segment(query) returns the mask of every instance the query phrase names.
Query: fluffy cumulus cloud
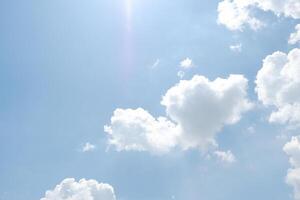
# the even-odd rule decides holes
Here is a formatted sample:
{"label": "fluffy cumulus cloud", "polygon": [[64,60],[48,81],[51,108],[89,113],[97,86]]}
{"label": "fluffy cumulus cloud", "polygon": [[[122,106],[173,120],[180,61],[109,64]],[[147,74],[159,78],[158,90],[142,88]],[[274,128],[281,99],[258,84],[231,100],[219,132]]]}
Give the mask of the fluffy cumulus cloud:
{"label": "fluffy cumulus cloud", "polygon": [[231,75],[226,79],[218,78],[213,81],[208,80],[206,77],[196,75],[190,80],[183,80],[173,87],[169,89],[163,97],[161,104],[165,106],[167,115],[169,117],[175,122],[176,122],[180,130],[180,144],[184,149],[197,147],[201,149],[206,149],[210,146],[216,146],[215,134],[221,130],[224,125],[236,123],[241,118],[241,114],[250,108],[252,106],[247,99],[247,79],[240,75]]}
{"label": "fluffy cumulus cloud", "polygon": [[145,110],[141,108],[136,109],[116,109],[113,114],[111,118],[111,124],[104,127],[105,132],[109,134],[109,144],[115,146],[118,151],[127,150],[146,151],[150,151],[156,153],[167,152],[173,147],[177,144],[178,130],[177,126],[173,123],[164,117],[155,118]]}
{"label": "fluffy cumulus cloud", "polygon": [[93,180],[88,180],[82,179],[77,182],[72,178],[68,178],[66,179],[65,179],[52,190],[48,190],[45,195],[46,196],[40,199],[43,200],[116,200],[113,187],[111,185],[103,183],[98,183],[97,181]]}
{"label": "fluffy cumulus cloud", "polygon": [[221,2],[220,2],[218,6],[218,23],[225,25],[228,29],[233,30],[239,30],[241,31],[244,27],[246,25],[250,26],[251,28],[255,30],[260,28],[263,24],[263,23],[251,15],[251,13],[249,7],[252,3],[247,1],[229,0],[225,0]]}
{"label": "fluffy cumulus cloud", "polygon": [[268,56],[264,59],[262,67],[257,74],[256,81],[256,91],[258,95],[258,99],[266,106],[271,106],[275,108],[271,114],[269,118],[269,122],[287,123],[291,125],[300,125],[300,58],[300,49],[292,49],[288,54],[281,52],[276,52]]}
{"label": "fluffy cumulus cloud", "polygon": [[300,19],[300,4],[299,0],[224,0],[218,4],[218,22],[224,25],[228,28],[232,30],[243,30],[244,27],[248,25],[251,29],[257,29],[264,25],[262,21],[254,17],[253,9],[259,9],[263,11],[270,11],[279,16],[282,15],[286,17],[290,17],[296,19]]}
{"label": "fluffy cumulus cloud", "polygon": [[105,126],[105,131],[109,136],[109,143],[115,146],[117,150],[133,150],[159,152],[167,152],[174,147],[177,146],[183,149],[196,148],[205,151],[212,147],[216,147],[215,135],[221,130],[224,125],[233,124],[240,120],[242,113],[248,110],[251,106],[247,98],[247,80],[241,75],[231,75],[226,79],[218,78],[212,82],[205,77],[196,75],[190,80],[182,80],[177,84],[168,90],[162,99],[161,103],[166,109],[166,113],[168,118],[164,117],[155,118],[146,111],[140,108],[135,110],[129,109],[116,109],[112,117],[110,125]]}
{"label": "fluffy cumulus cloud", "polygon": [[299,42],[300,42],[300,24],[298,24],[297,26],[296,24],[295,31],[295,32],[291,34],[288,42],[290,43],[288,44],[295,44]]}
{"label": "fluffy cumulus cloud", "polygon": [[300,200],[300,138],[299,136],[297,137],[293,137],[290,142],[289,142],[285,145],[283,149],[285,152],[289,157],[289,161],[291,165],[291,167],[288,171],[286,178],[286,183],[293,187],[294,191],[294,197],[296,200]]}

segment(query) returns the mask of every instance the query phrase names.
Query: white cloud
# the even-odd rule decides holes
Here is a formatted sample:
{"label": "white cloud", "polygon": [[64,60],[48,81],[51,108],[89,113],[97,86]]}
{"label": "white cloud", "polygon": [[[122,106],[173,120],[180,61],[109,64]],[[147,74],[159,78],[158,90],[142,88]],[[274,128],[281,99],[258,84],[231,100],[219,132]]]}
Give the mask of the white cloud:
{"label": "white cloud", "polygon": [[88,142],[87,143],[86,142],[82,148],[82,152],[85,152],[94,151],[96,147],[95,145],[91,144]]}
{"label": "white cloud", "polygon": [[250,126],[247,128],[247,132],[251,134],[254,134],[255,132],[256,131],[254,126]]}
{"label": "white cloud", "polygon": [[247,80],[241,75],[230,75],[228,79],[217,78],[213,82],[204,77],[196,75],[190,80],[183,80],[168,90],[162,99],[161,104],[165,106],[167,115],[172,121],[164,117],[155,118],[142,108],[134,110],[130,109],[116,109],[111,119],[110,125],[105,125],[105,130],[109,135],[109,144],[115,146],[118,151],[126,150],[149,151],[159,153],[167,152],[177,146],[182,149],[197,148],[203,151],[206,151],[217,146],[215,139],[215,135],[222,129],[224,125],[233,124],[240,120],[242,113],[250,109],[251,105],[247,98]]}
{"label": "white cloud", "polygon": [[262,67],[257,74],[256,79],[256,91],[258,95],[258,99],[266,106],[272,106],[276,108],[271,114],[269,118],[269,122],[287,123],[291,125],[300,125],[300,57],[300,49],[293,49],[287,54],[280,52],[276,52],[268,56],[264,59]]}
{"label": "white cloud", "polygon": [[294,169],[290,169],[289,168],[288,173],[286,177],[286,183],[291,186],[293,187],[294,191],[294,199],[296,200],[300,200],[300,168],[296,168]]}
{"label": "white cloud", "polygon": [[295,32],[291,34],[288,42],[290,44],[295,44],[299,42],[300,42],[300,24],[299,24],[295,26]]}
{"label": "white cloud", "polygon": [[282,15],[286,17],[290,17],[295,19],[299,19],[300,17],[300,4],[299,0],[250,0],[254,3],[251,4],[256,4],[256,6],[264,11],[270,11],[274,13],[274,14],[278,16]]}
{"label": "white cloud", "polygon": [[178,71],[177,74],[177,76],[181,79],[184,77],[185,73],[184,71]]}
{"label": "white cloud", "polygon": [[158,59],[152,64],[151,68],[154,69],[160,64],[160,59]]}
{"label": "white cloud", "polygon": [[300,200],[300,138],[299,136],[297,137],[292,137],[291,141],[286,144],[285,145],[283,149],[285,152],[289,157],[289,161],[291,165],[291,168],[288,170],[286,178],[286,182],[293,187],[294,191],[294,196],[295,200]]}
{"label": "white cloud", "polygon": [[292,167],[296,168],[300,167],[300,138],[299,136],[297,137],[292,137],[291,141],[286,144],[285,145],[283,149],[287,154],[290,158],[289,161]]}
{"label": "white cloud", "polygon": [[246,25],[253,29],[257,30],[265,24],[252,15],[254,15],[253,9],[259,9],[263,11],[270,11],[274,13],[274,14],[278,16],[282,15],[286,17],[290,17],[296,19],[300,19],[300,4],[299,0],[224,0],[218,4],[218,23],[225,25],[228,29],[233,30],[243,30]]}
{"label": "white cloud", "polygon": [[97,181],[93,180],[88,180],[82,179],[77,182],[72,178],[68,178],[66,179],[65,179],[52,190],[48,190],[45,195],[46,196],[40,199],[43,200],[116,200],[113,187],[111,185],[103,183],[98,183]]}
{"label": "white cloud", "polygon": [[169,89],[163,97],[161,104],[165,106],[167,114],[173,121],[177,123],[182,133],[180,136],[180,144],[184,149],[191,148],[199,148],[204,150],[212,146],[216,146],[215,136],[222,128],[225,124],[233,124],[240,120],[242,113],[250,109],[251,105],[247,98],[247,79],[240,75],[231,75],[226,79],[218,78],[212,82],[205,77],[196,75],[190,80],[183,80],[173,87]]}
{"label": "white cloud", "polygon": [[183,69],[188,69],[194,66],[192,60],[190,58],[186,58],[180,62],[180,67],[185,68]]}
{"label": "white cloud", "polygon": [[242,31],[245,26],[246,25],[247,25],[253,29],[256,30],[263,26],[263,23],[251,15],[251,13],[249,7],[251,3],[247,1],[231,0],[225,0],[221,2],[220,2],[218,6],[218,23],[225,25],[228,29],[233,30],[238,30]]}
{"label": "white cloud", "polygon": [[242,50],[242,45],[240,42],[239,44],[231,45],[230,44],[230,48],[229,46],[230,50],[234,51],[235,52],[241,52]]}
{"label": "white cloud", "polygon": [[236,162],[236,159],[233,153],[229,150],[227,151],[215,151],[214,154],[221,162],[228,163],[230,164]]}
{"label": "white cloud", "polygon": [[109,134],[109,144],[115,146],[118,151],[126,150],[127,151],[131,150],[142,151],[150,151],[156,153],[167,152],[173,147],[177,144],[177,140],[178,132],[176,125],[171,122],[164,117],[160,117],[156,119],[146,111],[142,108],[134,109],[116,109],[111,119],[111,124],[104,127],[105,132]]}

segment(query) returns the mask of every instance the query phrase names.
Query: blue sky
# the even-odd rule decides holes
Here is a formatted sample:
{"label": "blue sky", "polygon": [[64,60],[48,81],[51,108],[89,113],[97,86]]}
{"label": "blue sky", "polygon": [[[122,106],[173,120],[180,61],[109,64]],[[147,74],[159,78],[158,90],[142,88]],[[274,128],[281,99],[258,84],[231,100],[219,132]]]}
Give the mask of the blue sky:
{"label": "blue sky", "polygon": [[[268,119],[270,114],[278,104],[267,107],[259,100],[255,91],[256,74],[262,67],[262,60],[277,51],[288,53],[296,46],[287,43],[289,38],[299,20],[297,16],[277,17],[272,10],[265,12],[258,7],[253,13],[267,24],[257,31],[245,26],[242,31],[230,30],[223,24],[218,23],[218,5],[221,1],[173,0],[91,0],[87,1],[71,0],[38,1],[34,0],[22,1],[0,1],[0,176],[0,200],[42,199],[47,190],[52,190],[65,178],[91,179],[111,185],[118,200],[166,200],[170,199],[189,200],[214,200],[293,199],[293,188],[286,184],[285,178],[290,167],[289,158],[282,149],[292,136],[299,134],[299,128],[290,129],[288,123],[269,123]],[[197,148],[181,149],[180,145],[169,152],[158,155],[148,151],[117,151],[113,145],[109,145],[109,135],[103,131],[104,125],[109,125],[115,109],[134,109],[141,107],[155,117],[164,116],[174,121],[172,117],[167,114],[164,106],[160,104],[162,98],[170,88],[176,85],[181,79],[176,75],[181,69],[185,72],[183,79],[191,80],[193,76],[201,75],[212,81],[219,77],[226,79],[232,74],[243,74],[248,81],[247,97],[255,106],[251,109],[242,113],[239,121],[231,125],[225,125],[214,134],[220,151],[232,151],[236,160],[232,163],[224,163],[215,157],[213,152],[203,152]],[[193,68],[184,70],[180,66],[180,62],[189,57],[193,63]],[[95,149],[82,153],[82,148],[87,143],[94,145]],[[229,47],[238,44],[243,44],[240,52],[231,51]]]}

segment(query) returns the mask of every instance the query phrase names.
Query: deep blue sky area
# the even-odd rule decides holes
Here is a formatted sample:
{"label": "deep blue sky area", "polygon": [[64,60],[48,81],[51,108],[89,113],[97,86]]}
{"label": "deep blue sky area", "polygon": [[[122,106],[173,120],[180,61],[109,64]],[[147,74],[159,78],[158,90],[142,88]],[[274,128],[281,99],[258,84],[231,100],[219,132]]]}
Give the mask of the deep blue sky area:
{"label": "deep blue sky area", "polygon": [[[285,182],[286,171],[289,167],[288,158],[282,150],[284,142],[275,137],[286,131],[284,127],[266,122],[269,113],[268,109],[263,109],[259,103],[236,124],[224,127],[217,136],[220,149],[230,149],[238,160],[232,165],[223,165],[213,159],[209,159],[196,149],[181,151],[177,149],[167,154],[157,155],[147,152],[125,151],[118,152],[113,148],[107,148],[107,135],[103,130],[103,126],[110,123],[110,118],[115,108],[135,108],[142,107],[154,116],[165,115],[165,109],[159,102],[168,89],[177,83],[180,79],[177,75],[181,61],[188,57],[193,60],[195,67],[186,71],[184,79],[189,79],[196,74],[202,75],[212,80],[218,77],[226,78],[231,74],[243,74],[249,80],[248,95],[253,102],[257,102],[254,82],[257,71],[261,68],[263,59],[275,51],[288,52],[292,47],[288,45],[287,40],[297,21],[286,18],[278,18],[270,13],[263,14],[268,25],[258,32],[246,28],[243,32],[229,30],[217,23],[219,1],[179,0],[135,0],[132,4],[130,19],[126,18],[125,0],[53,0],[49,1],[27,0],[1,0],[0,5],[0,200],[36,200],[45,196],[45,191],[52,189],[64,179],[70,177],[92,179],[111,184],[114,188],[118,200],[254,200],[270,199],[275,200],[292,199],[292,190]],[[87,142],[94,144],[96,149],[90,152],[82,152],[81,148]],[[231,51],[229,45],[242,43],[242,52]],[[249,133],[249,127],[255,127],[255,133]],[[157,60],[157,66],[152,67]]]}

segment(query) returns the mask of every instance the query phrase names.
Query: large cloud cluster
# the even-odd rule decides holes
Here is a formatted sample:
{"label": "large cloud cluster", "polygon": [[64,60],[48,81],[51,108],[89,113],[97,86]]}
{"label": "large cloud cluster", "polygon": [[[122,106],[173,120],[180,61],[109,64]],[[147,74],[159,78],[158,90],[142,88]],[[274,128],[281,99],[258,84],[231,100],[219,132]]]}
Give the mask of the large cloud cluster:
{"label": "large cloud cluster", "polygon": [[66,179],[65,179],[52,190],[47,191],[45,195],[46,196],[40,199],[43,200],[116,200],[113,187],[111,185],[103,183],[98,183],[97,181],[93,180],[88,180],[82,179],[77,182],[72,178],[68,178]]}
{"label": "large cloud cluster", "polygon": [[168,119],[164,117],[160,117],[156,119],[146,111],[140,108],[135,110],[131,109],[116,109],[111,119],[110,125],[106,125],[104,129],[109,135],[109,144],[114,145],[117,150],[136,150],[158,152],[167,152],[176,145],[182,149],[195,148],[205,151],[217,145],[215,138],[216,133],[220,131],[224,125],[236,123],[241,118],[241,114],[249,109],[251,106],[247,98],[247,79],[240,75],[231,75],[226,79],[218,78],[212,82],[205,77],[196,75],[190,80],[183,80],[168,90],[162,99],[161,104],[165,106]]}
{"label": "large cloud cluster", "polygon": [[291,125],[300,125],[300,58],[300,49],[293,49],[287,54],[280,52],[276,52],[268,56],[264,59],[262,67],[257,74],[256,81],[256,91],[258,95],[258,99],[265,105],[272,106],[276,108],[271,114],[269,120],[270,122],[287,123]]}
{"label": "large cloud cluster", "polygon": [[293,137],[291,141],[286,144],[283,149],[288,156],[290,157],[289,160],[291,167],[288,171],[286,178],[286,182],[293,187],[294,191],[294,197],[296,200],[300,200],[300,138],[299,136],[297,137]]}
{"label": "large cloud cluster", "polygon": [[300,19],[300,4],[299,0],[224,0],[218,4],[218,22],[224,25],[231,30],[243,30],[244,27],[248,25],[251,29],[257,29],[263,26],[263,22],[262,22],[254,16],[253,9],[259,9],[265,11],[270,11],[279,16],[281,15],[292,18],[296,19]]}

